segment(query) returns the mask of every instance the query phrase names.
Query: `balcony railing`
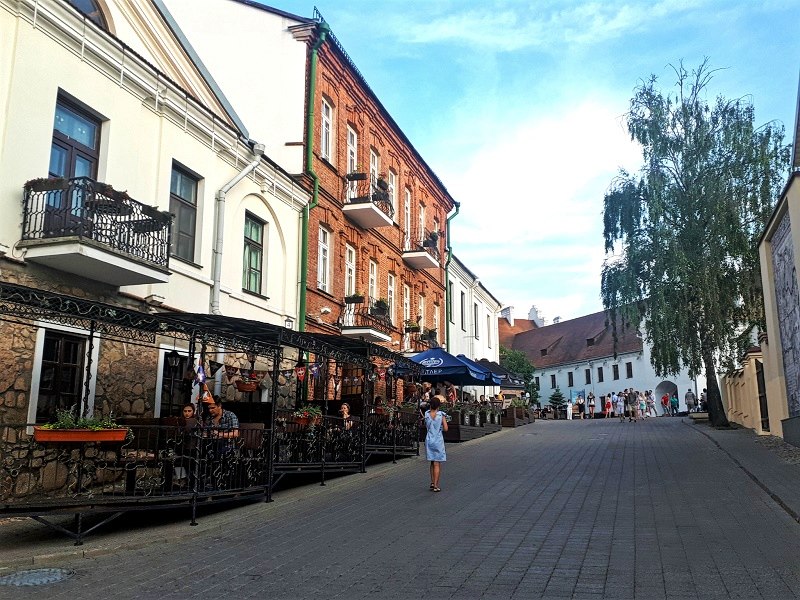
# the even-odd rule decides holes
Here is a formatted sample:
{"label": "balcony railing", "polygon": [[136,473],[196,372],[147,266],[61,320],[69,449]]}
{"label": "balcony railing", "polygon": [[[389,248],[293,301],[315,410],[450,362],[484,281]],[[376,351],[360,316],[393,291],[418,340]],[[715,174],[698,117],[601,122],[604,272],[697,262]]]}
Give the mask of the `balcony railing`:
{"label": "balcony railing", "polygon": [[350,173],[345,178],[345,196],[343,200],[346,215],[365,228],[388,226],[392,225],[395,211],[391,196],[386,181],[380,178],[376,178],[366,173]]}
{"label": "balcony railing", "polygon": [[404,240],[403,257],[404,261],[414,268],[434,268],[439,266],[441,256],[439,248],[441,243],[438,232],[426,229],[421,233],[418,231],[412,233]]}
{"label": "balcony railing", "polygon": [[26,183],[24,190],[22,240],[53,240],[59,238],[75,238],[95,242],[107,249],[150,264],[158,268],[167,269],[169,264],[171,215],[139,202],[105,184],[100,183],[86,177],[68,179],[41,179]]}
{"label": "balcony railing", "polygon": [[368,302],[360,304],[345,304],[341,321],[342,331],[344,335],[352,334],[373,341],[389,341],[395,328],[391,320],[388,307],[383,308],[377,300],[369,297]]}

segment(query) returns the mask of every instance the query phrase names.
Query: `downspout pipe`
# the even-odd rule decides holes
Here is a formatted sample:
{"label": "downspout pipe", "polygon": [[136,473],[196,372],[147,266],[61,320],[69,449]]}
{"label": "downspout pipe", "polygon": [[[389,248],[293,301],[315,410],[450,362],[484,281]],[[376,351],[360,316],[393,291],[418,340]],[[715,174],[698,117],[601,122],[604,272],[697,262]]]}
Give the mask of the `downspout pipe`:
{"label": "downspout pipe", "polygon": [[309,78],[306,108],[305,172],[312,179],[313,185],[311,202],[305,206],[302,213],[301,236],[298,330],[305,332],[308,276],[308,254],[310,210],[318,205],[319,193],[319,179],[314,170],[313,159],[314,128],[315,122],[315,102],[317,75],[318,52],[325,40],[330,29],[328,24],[322,20],[318,27],[318,36],[311,48],[309,60]]}
{"label": "downspout pipe", "polygon": [[449,268],[452,258],[452,248],[450,234],[450,230],[451,220],[459,214],[460,208],[460,203],[454,200],[455,211],[447,217],[446,222],[447,254],[447,258],[445,266],[445,276],[446,320],[446,341],[447,350],[451,351],[450,340],[450,326],[452,314],[452,303],[453,299],[450,296],[449,273]]}
{"label": "downspout pipe", "polygon": [[215,242],[212,251],[212,281],[213,279],[210,307],[210,313],[216,315],[222,314],[220,308],[221,275],[224,234],[225,199],[227,194],[231,189],[260,165],[265,148],[265,144],[253,143],[253,152],[256,158],[251,162],[239,173],[219,190],[215,195],[216,203],[216,209],[214,227],[214,238]]}

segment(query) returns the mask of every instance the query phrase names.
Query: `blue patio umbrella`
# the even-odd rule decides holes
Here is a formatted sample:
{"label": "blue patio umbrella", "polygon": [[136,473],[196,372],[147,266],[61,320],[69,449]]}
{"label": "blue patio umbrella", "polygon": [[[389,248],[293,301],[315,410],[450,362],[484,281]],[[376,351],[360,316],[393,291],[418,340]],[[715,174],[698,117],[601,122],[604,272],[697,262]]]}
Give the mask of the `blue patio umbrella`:
{"label": "blue patio umbrella", "polygon": [[501,384],[501,378],[486,367],[476,362],[462,354],[458,354],[457,358],[468,365],[474,370],[482,373],[485,379],[484,386],[489,385],[493,386]]}
{"label": "blue patio umbrella", "polygon": [[[419,380],[432,383],[448,382],[458,385],[487,385],[487,380],[482,369],[474,368],[462,360],[440,348],[433,348],[409,358],[423,367],[422,373],[418,374]],[[400,375],[404,374],[403,370],[395,371]]]}

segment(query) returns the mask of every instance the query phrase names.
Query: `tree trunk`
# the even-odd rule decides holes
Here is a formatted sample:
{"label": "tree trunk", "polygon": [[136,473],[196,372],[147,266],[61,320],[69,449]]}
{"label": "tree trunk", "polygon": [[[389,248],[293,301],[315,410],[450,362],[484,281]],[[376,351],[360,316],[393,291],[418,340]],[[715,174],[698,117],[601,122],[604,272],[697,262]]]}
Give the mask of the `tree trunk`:
{"label": "tree trunk", "polygon": [[712,351],[704,350],[703,355],[707,385],[706,389],[707,393],[706,400],[708,406],[709,418],[712,425],[716,427],[728,427],[729,423],[722,403],[720,389],[718,383]]}

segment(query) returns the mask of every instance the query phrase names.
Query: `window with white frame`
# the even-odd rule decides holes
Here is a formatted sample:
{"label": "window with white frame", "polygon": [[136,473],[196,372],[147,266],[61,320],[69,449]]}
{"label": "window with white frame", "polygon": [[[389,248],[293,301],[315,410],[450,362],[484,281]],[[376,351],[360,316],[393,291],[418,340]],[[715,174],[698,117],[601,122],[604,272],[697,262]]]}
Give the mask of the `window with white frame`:
{"label": "window with white frame", "polygon": [[434,218],[433,221],[433,231],[437,233],[438,234],[440,230],[440,224],[438,219]]}
{"label": "window with white frame", "polygon": [[[347,169],[348,173],[354,173],[358,171],[358,134],[352,127],[348,125],[347,130]],[[349,198],[356,196],[357,181],[355,181],[348,182]]]}
{"label": "window with white frame", "polygon": [[466,314],[466,293],[462,290],[460,293],[460,323],[462,331],[467,331]]}
{"label": "window with white frame", "polygon": [[355,294],[356,290],[356,250],[348,244],[345,249],[345,296],[349,296]]}
{"label": "window with white frame", "polygon": [[390,273],[387,278],[387,298],[389,310],[389,319],[392,324],[394,324],[395,304],[395,276]]}
{"label": "window with white frame", "polygon": [[473,303],[473,318],[474,330],[473,334],[475,339],[479,339],[479,307],[477,303]]}
{"label": "window with white frame", "polygon": [[397,176],[395,172],[390,169],[387,176],[388,192],[391,204],[393,210],[395,215],[397,214],[396,193],[396,186]]}
{"label": "window with white frame", "polygon": [[330,161],[333,154],[333,109],[331,104],[323,97],[321,108],[321,121],[320,144],[320,156],[324,159]]}
{"label": "window with white frame", "polygon": [[374,260],[370,260],[369,265],[369,271],[368,290],[369,298],[373,301],[378,299],[377,281],[378,265]]}
{"label": "window with white frame", "polygon": [[555,373],[550,375],[551,389],[555,389],[557,387],[556,384],[556,377]]}
{"label": "window with white frame", "polygon": [[371,185],[370,192],[371,194],[375,192],[377,188],[377,180],[379,175],[380,163],[380,158],[378,153],[375,148],[370,148],[370,179]]}
{"label": "window with white frame", "polygon": [[492,338],[491,334],[492,330],[491,324],[492,326],[491,316],[488,314],[486,314],[486,337],[487,347],[490,348],[492,347]]}
{"label": "window with white frame", "polygon": [[417,236],[417,240],[423,240],[425,237],[425,206],[422,204],[419,205],[418,220],[418,226],[419,228]]}
{"label": "window with white frame", "polygon": [[439,315],[440,307],[438,304],[434,304],[433,323],[433,329],[436,330],[438,336],[440,322],[439,321]]}
{"label": "window with white frame", "polygon": [[407,284],[403,284],[403,317],[404,323],[411,320],[411,311],[410,298],[411,292],[410,288]]}
{"label": "window with white frame", "polygon": [[403,227],[404,229],[404,250],[411,250],[411,192],[407,187],[404,191]]}
{"label": "window with white frame", "polygon": [[425,327],[426,323],[425,314],[425,298],[422,294],[418,298],[419,313],[418,316],[420,316],[420,328]]}
{"label": "window with white frame", "polygon": [[330,293],[330,232],[323,227],[320,227],[318,237],[318,258],[317,289]]}

